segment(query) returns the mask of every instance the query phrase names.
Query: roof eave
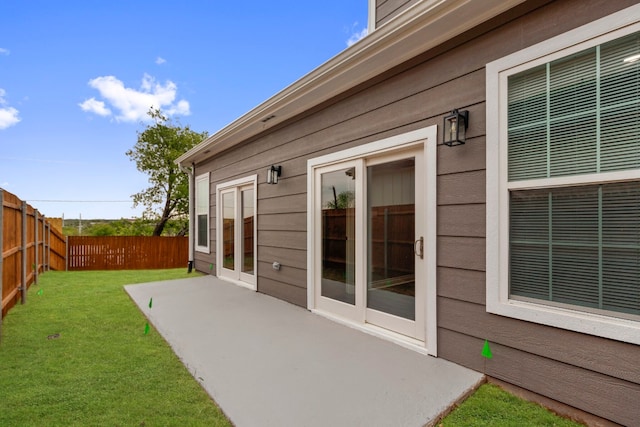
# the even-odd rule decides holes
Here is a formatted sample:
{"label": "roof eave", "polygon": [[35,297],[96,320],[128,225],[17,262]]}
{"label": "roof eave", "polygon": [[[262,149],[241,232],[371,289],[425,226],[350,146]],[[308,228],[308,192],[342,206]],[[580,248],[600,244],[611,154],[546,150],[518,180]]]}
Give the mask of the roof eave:
{"label": "roof eave", "polygon": [[458,35],[516,6],[526,0],[427,0],[418,3],[400,15],[297,81],[203,141],[175,161],[180,164],[198,163],[220,152],[228,149],[272,127],[330,99]]}

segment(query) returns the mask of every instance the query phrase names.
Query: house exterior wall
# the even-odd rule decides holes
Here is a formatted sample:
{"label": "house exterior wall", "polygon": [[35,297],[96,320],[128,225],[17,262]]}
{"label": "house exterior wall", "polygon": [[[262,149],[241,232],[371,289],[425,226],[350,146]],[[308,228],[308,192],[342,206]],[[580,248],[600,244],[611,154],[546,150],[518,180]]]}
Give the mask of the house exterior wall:
{"label": "house exterior wall", "polygon": [[375,16],[376,28],[377,28],[397,16],[416,3],[417,3],[421,0],[376,0],[376,7]]}
{"label": "house exterior wall", "polygon": [[[433,125],[442,126],[442,118],[454,108],[470,110],[470,122],[465,146],[453,148],[438,146],[438,206],[437,275],[438,297],[438,356],[512,384],[624,425],[635,425],[640,419],[640,346],[489,314],[485,307],[485,206],[485,146],[485,64],[634,4],[636,0],[567,0],[563,1],[530,1],[408,62],[384,75],[259,136],[196,166],[196,175],[211,172],[211,254],[195,252],[196,268],[207,273],[215,259],[215,185],[258,173],[258,253],[257,290],[306,308],[307,160],[326,154]],[[412,1],[389,0],[377,2],[378,23],[409,7]],[[266,169],[273,164],[283,166],[279,185],[266,185]],[[484,359],[480,354],[485,338],[491,342],[493,359]],[[283,266],[279,272],[270,267],[275,260]]]}

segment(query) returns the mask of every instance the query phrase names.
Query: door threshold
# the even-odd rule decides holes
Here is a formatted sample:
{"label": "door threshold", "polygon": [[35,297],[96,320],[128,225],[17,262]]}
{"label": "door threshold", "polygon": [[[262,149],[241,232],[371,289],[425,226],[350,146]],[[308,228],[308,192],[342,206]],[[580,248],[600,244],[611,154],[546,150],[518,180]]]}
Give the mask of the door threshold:
{"label": "door threshold", "polygon": [[242,287],[246,288],[253,291],[257,291],[257,289],[255,285],[249,283],[234,279],[223,276],[215,276],[219,279],[236,285]]}
{"label": "door threshold", "polygon": [[389,341],[408,349],[426,355],[437,357],[430,352],[425,346],[425,342],[391,331],[369,323],[357,323],[331,313],[316,309],[311,309],[310,311],[315,314],[319,315],[337,323],[341,324],[379,338]]}

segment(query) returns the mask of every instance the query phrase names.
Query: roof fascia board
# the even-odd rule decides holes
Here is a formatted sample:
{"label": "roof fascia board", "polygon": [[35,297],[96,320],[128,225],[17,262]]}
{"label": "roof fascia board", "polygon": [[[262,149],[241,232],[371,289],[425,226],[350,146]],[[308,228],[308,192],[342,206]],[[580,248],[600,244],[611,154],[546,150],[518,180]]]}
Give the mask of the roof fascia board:
{"label": "roof fascia board", "polygon": [[[244,141],[274,126],[332,98],[488,20],[516,6],[526,0],[426,0],[417,3],[397,17],[383,25],[355,44],[211,136],[178,158],[175,162],[189,164],[203,160]],[[265,118],[272,116],[271,120],[264,122]]]}

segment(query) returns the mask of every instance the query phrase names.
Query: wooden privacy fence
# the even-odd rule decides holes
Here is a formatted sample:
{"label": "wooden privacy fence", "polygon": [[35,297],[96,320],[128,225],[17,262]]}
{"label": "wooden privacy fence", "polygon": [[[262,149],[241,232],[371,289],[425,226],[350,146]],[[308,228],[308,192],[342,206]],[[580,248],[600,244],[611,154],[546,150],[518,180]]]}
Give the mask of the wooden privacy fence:
{"label": "wooden privacy fence", "polygon": [[65,270],[65,256],[66,248],[65,237],[57,230],[35,209],[11,193],[0,189],[0,289],[2,318],[18,301],[25,302],[28,288],[38,279],[39,274],[50,269],[57,270]]}
{"label": "wooden privacy fence", "polygon": [[116,236],[68,236],[67,264],[68,270],[109,270],[150,269],[186,267],[188,263],[188,237]]}
{"label": "wooden privacy fence", "polygon": [[[406,205],[394,205],[371,207],[369,214],[369,248],[370,264],[372,273],[384,277],[394,276],[414,272],[414,256],[415,208],[413,204]],[[322,210],[323,220],[323,258],[325,263],[334,265],[343,271],[348,261],[348,249],[354,250],[355,227],[355,214],[355,208],[346,209],[326,209]]]}

